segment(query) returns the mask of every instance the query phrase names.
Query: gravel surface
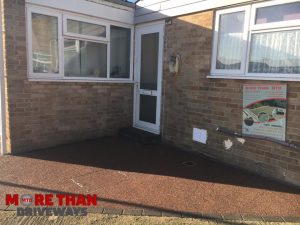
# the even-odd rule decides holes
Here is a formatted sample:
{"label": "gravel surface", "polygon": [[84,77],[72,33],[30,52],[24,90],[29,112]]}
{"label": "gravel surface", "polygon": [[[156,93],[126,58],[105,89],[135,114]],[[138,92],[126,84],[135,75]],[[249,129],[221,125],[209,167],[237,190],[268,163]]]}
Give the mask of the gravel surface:
{"label": "gravel surface", "polygon": [[36,225],[50,225],[54,224],[65,225],[126,225],[144,225],[142,224],[151,225],[165,225],[169,224],[174,225],[218,225],[216,224],[225,225],[237,225],[241,224],[258,225],[300,225],[300,223],[273,223],[238,221],[231,221],[221,222],[203,220],[191,219],[187,219],[167,217],[148,217],[144,216],[140,217],[136,216],[117,216],[111,215],[93,214],[89,214],[85,217],[17,217],[15,212],[7,212],[2,211],[0,214],[0,225]]}

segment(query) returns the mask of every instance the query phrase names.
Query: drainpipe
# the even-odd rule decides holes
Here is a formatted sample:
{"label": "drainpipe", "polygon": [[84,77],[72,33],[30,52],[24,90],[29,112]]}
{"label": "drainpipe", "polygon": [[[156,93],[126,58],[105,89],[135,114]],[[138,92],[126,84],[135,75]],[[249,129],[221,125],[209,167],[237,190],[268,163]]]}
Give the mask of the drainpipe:
{"label": "drainpipe", "polygon": [[[4,63],[4,59],[5,55],[4,54],[3,35],[5,31],[4,27],[4,23],[3,19],[4,17],[3,15],[0,19],[0,68],[0,108],[1,122],[0,121],[1,129],[1,150],[0,154],[3,155],[7,153],[6,144],[6,107],[5,88],[5,76]],[[3,8],[4,1],[1,1],[0,6],[0,12],[4,13]]]}

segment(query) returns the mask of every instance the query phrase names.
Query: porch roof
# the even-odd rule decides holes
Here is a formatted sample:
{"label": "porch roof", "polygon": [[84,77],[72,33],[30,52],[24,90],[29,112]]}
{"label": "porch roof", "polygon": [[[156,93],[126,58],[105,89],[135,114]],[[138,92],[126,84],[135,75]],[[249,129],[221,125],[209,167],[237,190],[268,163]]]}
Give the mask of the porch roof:
{"label": "porch roof", "polygon": [[88,1],[98,2],[100,3],[104,1],[112,3],[121,5],[133,8],[135,8],[135,4],[134,3],[123,0],[90,0]]}

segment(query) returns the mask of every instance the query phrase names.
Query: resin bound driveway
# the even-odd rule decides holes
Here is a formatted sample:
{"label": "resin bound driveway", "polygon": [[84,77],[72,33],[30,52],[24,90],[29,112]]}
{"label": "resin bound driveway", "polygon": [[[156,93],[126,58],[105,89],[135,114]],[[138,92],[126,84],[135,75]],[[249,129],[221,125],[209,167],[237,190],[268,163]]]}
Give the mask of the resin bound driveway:
{"label": "resin bound driveway", "polygon": [[[57,193],[66,192],[70,193],[97,194],[99,202],[98,206],[123,209],[132,208],[154,210],[164,210],[172,212],[200,213],[215,214],[213,213],[228,214],[262,215],[277,216],[300,216],[300,190],[206,159],[194,154],[180,151],[174,148],[163,145],[143,145],[115,137],[100,139],[62,146],[15,156],[6,156],[0,157],[0,181],[1,201],[3,205],[5,193],[16,193],[20,194],[31,193]],[[193,167],[183,166],[182,161],[194,160],[198,164]]]}

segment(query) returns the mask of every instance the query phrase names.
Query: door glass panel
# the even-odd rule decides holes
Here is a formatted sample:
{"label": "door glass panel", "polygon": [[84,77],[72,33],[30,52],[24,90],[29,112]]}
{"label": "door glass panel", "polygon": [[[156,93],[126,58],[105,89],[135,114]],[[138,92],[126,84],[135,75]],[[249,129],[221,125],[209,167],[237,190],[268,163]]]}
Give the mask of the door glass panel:
{"label": "door glass panel", "polygon": [[140,95],[140,109],[139,120],[142,121],[151,123],[155,124],[156,122],[156,103],[157,99],[156,96]]}
{"label": "door glass panel", "polygon": [[157,86],[158,66],[158,57],[159,37],[159,33],[153,33],[149,34],[145,34],[141,36],[141,70],[140,72],[141,76],[140,81],[140,85],[141,89],[153,90],[157,90]]}

